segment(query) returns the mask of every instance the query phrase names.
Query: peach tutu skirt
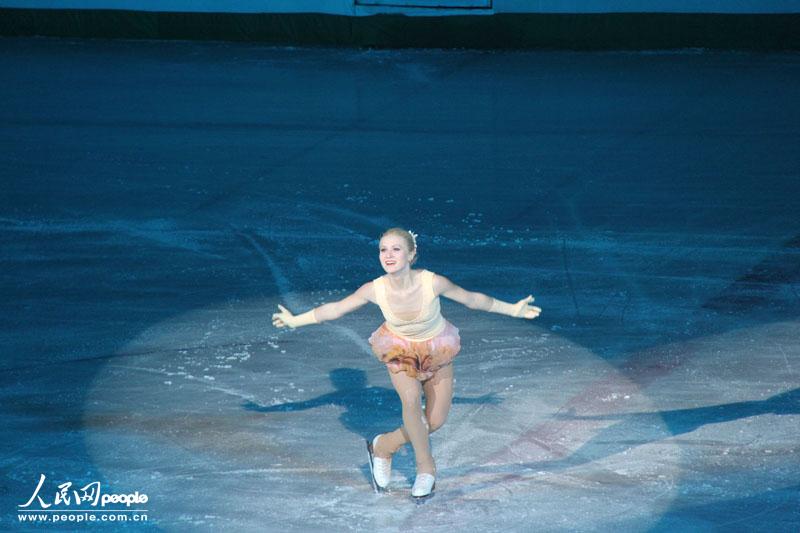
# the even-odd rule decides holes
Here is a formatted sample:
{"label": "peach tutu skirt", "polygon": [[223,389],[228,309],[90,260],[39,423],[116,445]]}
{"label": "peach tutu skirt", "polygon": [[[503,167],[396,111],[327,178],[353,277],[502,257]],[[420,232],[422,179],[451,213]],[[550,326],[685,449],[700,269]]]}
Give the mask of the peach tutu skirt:
{"label": "peach tutu skirt", "polygon": [[373,352],[380,361],[386,364],[392,373],[397,373],[403,371],[410,377],[423,381],[432,377],[437,370],[451,363],[460,350],[460,341],[459,330],[449,322],[445,321],[446,325],[443,331],[436,336],[426,341],[410,341],[395,334],[388,329],[384,323],[370,336],[369,341]]}

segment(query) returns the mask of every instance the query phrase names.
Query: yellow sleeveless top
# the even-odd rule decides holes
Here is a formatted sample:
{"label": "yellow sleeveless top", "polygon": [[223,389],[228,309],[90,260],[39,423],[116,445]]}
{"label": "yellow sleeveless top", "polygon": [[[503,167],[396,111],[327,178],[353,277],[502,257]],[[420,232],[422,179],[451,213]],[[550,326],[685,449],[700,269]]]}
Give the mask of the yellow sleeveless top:
{"label": "yellow sleeveless top", "polygon": [[386,290],[386,282],[383,276],[373,280],[376,300],[386,321],[387,328],[393,333],[408,340],[418,342],[431,339],[443,331],[446,325],[445,319],[441,314],[439,297],[435,295],[433,288],[433,279],[434,273],[424,269],[421,274],[423,299],[419,315],[411,320],[403,320],[393,314],[388,304]]}

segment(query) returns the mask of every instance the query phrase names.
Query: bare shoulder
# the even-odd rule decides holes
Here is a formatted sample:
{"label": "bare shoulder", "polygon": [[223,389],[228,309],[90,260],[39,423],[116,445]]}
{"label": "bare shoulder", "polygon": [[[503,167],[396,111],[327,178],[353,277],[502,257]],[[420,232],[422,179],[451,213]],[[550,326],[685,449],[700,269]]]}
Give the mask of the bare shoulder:
{"label": "bare shoulder", "polygon": [[447,277],[437,274],[433,273],[433,289],[435,294],[439,295],[449,290],[455,286]]}
{"label": "bare shoulder", "polygon": [[362,285],[356,290],[356,294],[361,297],[373,303],[376,303],[375,292],[373,281],[368,281]]}

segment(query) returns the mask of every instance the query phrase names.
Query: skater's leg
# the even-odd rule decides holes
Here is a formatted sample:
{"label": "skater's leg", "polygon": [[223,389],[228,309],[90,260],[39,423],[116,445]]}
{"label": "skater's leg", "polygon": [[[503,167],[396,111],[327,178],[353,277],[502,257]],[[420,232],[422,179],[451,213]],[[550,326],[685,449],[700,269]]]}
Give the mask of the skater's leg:
{"label": "skater's leg", "polygon": [[423,387],[425,395],[425,414],[428,424],[430,433],[432,433],[441,427],[446,420],[450,410],[452,402],[453,388],[453,365],[451,364],[437,370],[433,377],[423,383]]}
{"label": "skater's leg", "polygon": [[[452,401],[453,387],[453,364],[440,368],[431,379],[424,381],[423,386],[426,400],[425,414],[430,434],[440,428],[448,416]],[[380,438],[378,447],[376,451],[376,456],[388,458],[410,440],[404,428],[400,427],[393,431],[385,434]]]}
{"label": "skater's leg", "polygon": [[375,450],[376,457],[389,458],[402,446],[411,441],[402,426],[392,431],[381,435]]}
{"label": "skater's leg", "polygon": [[414,450],[417,468],[417,472],[433,473],[435,469],[429,442],[429,434],[427,422],[423,413],[421,400],[422,386],[418,380],[410,377],[404,372],[391,373],[392,382],[401,400],[404,434],[412,444]]}

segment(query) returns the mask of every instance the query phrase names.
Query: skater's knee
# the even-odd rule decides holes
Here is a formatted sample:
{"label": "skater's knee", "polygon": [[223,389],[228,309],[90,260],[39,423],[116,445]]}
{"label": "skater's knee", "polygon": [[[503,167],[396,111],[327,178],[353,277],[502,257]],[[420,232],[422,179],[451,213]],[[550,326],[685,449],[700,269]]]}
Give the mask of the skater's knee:
{"label": "skater's knee", "polygon": [[446,415],[443,416],[439,415],[435,415],[429,417],[427,421],[428,423],[429,431],[431,434],[443,426],[446,420]]}

